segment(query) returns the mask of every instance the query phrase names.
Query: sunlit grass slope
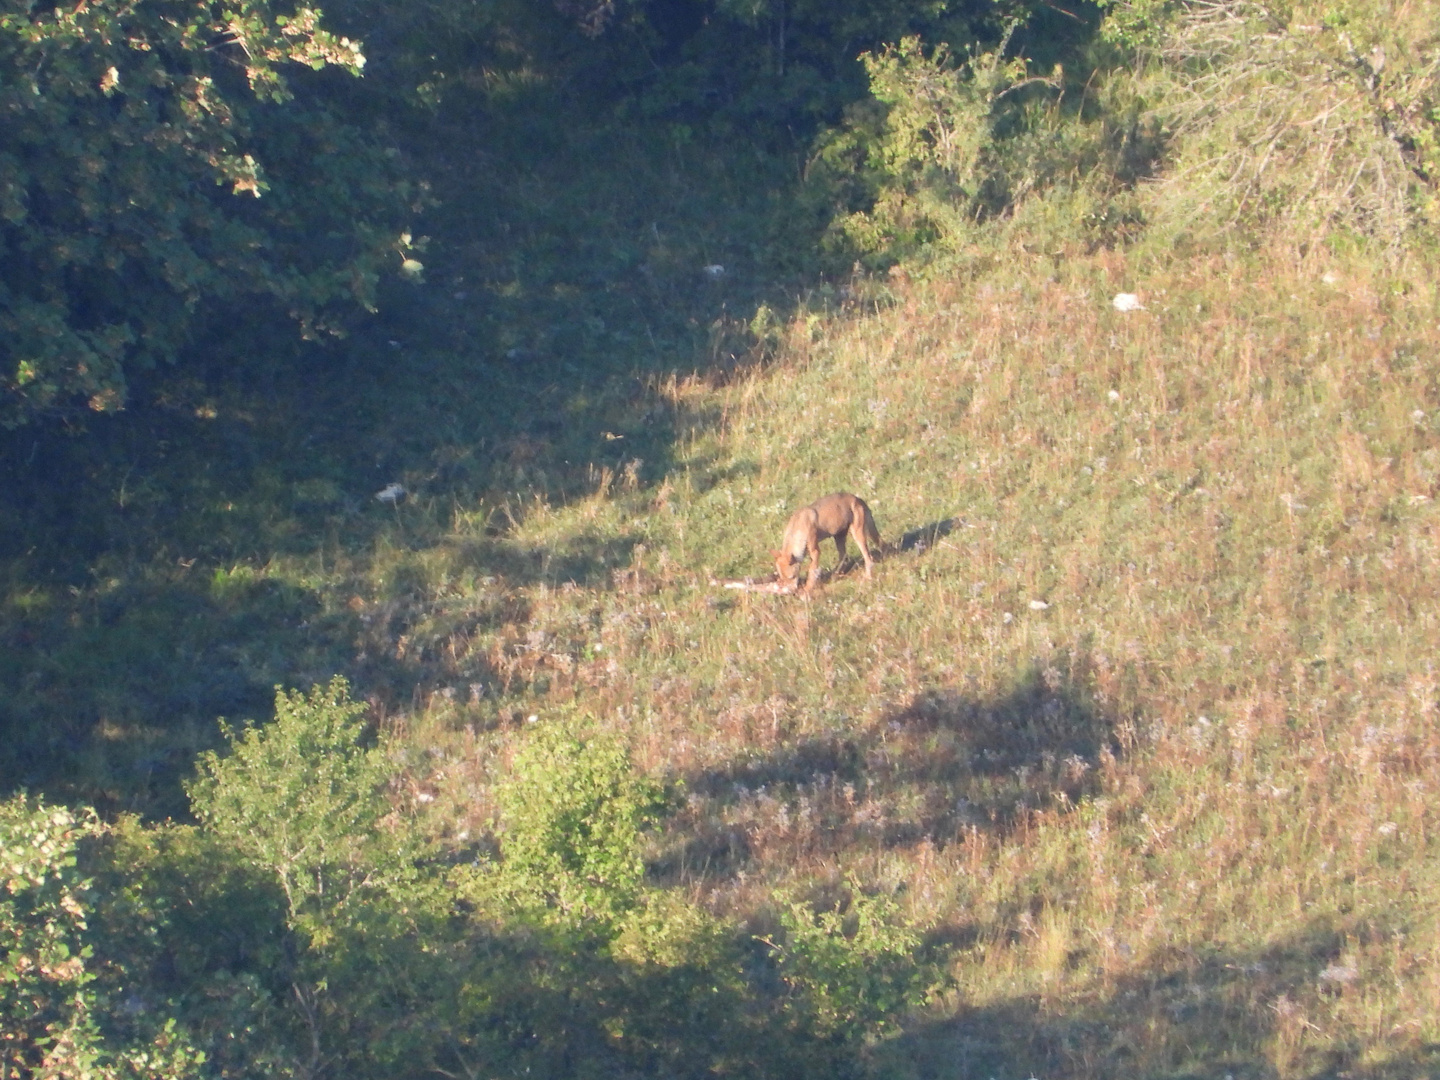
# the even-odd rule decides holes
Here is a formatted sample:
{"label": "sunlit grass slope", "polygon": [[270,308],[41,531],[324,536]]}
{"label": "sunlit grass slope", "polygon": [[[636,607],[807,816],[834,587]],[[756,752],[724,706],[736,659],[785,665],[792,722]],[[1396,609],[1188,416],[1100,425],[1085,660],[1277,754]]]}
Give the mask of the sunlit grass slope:
{"label": "sunlit grass slope", "polygon": [[[490,790],[519,734],[570,700],[629,737],[640,768],[684,781],[685,803],[653,853],[652,874],[719,913],[762,921],[771,887],[858,879],[900,889],[911,917],[954,948],[955,990],[878,1052],[902,1074],[944,1077],[1422,1077],[1440,1070],[1440,776],[1436,705],[1440,314],[1431,273],[1418,264],[1384,272],[1339,258],[1271,255],[1146,267],[1109,254],[1061,262],[1022,255],[966,280],[895,286],[889,302],[801,316],[772,334],[773,360],[740,377],[655,382],[633,408],[671,417],[681,440],[669,475],[647,484],[638,468],[596,470],[593,495],[553,509],[532,493],[445,515],[421,500],[399,508],[397,534],[430,523],[433,545],[379,550],[352,604],[364,620],[408,604],[407,631],[373,646],[424,659],[425,683],[388,718],[410,747],[409,784],[441,832],[459,838],[487,828]],[[866,497],[891,548],[870,583],[857,571],[833,577],[812,600],[722,589],[717,579],[763,574],[789,511],[836,488]],[[1122,314],[1110,302],[1118,291],[1138,292],[1145,308]]]}

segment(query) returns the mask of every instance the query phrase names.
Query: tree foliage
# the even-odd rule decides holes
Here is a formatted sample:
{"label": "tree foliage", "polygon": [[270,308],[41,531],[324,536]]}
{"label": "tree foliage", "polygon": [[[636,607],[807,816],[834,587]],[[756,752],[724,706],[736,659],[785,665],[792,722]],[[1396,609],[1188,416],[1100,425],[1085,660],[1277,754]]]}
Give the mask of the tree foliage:
{"label": "tree foliage", "polygon": [[216,3],[182,0],[103,0],[71,7],[7,0],[0,8],[0,373],[0,420],[10,424],[83,405],[105,412],[123,407],[127,372],[176,358],[198,313],[267,302],[292,315],[312,334],[332,326],[336,302],[371,305],[375,282],[408,209],[395,164],[309,89],[297,95],[294,73],[329,68],[358,75],[365,61],[358,43],[324,30],[317,10],[302,7],[284,15],[263,0]]}
{"label": "tree foliage", "polygon": [[416,869],[423,847],[406,823],[394,817],[385,791],[393,769],[382,748],[366,739],[365,704],[350,701],[346,680],[338,677],[307,692],[276,690],[274,722],[240,732],[227,729],[228,755],[204,754],[189,792],[205,835],[224,846],[248,869],[277,885],[284,897],[288,953],[268,974],[288,985],[284,996],[301,1037],[291,1051],[299,1069],[312,1073],[335,1063],[362,1057],[391,1064],[422,1053],[436,990],[446,986],[415,953],[428,938],[430,949],[441,946],[447,906],[437,875],[423,881]]}
{"label": "tree foliage", "polygon": [[97,958],[89,926],[92,882],[77,868],[79,844],[104,832],[95,815],[51,806],[21,796],[0,804],[0,1079],[9,1080],[32,1077],[93,1077],[99,1080],[156,1080],[197,1076],[206,1058],[171,1017],[136,1009],[123,980],[100,978],[106,963]]}
{"label": "tree foliage", "polygon": [[1058,64],[1046,72],[1015,50],[1014,26],[992,48],[971,47],[962,53],[912,37],[863,57],[871,95],[848,109],[843,123],[820,136],[812,176],[833,191],[838,211],[831,230],[832,242],[856,249],[870,262],[923,264],[938,261],[1004,233],[1027,234],[1034,244],[1115,243],[1131,233],[1133,190],[1138,179],[1150,174],[1158,148],[1152,134],[1136,121],[1137,102],[1096,74],[1077,88],[1073,74]]}
{"label": "tree foliage", "polygon": [[1026,61],[1004,55],[1004,45],[957,59],[944,44],[928,50],[914,37],[864,58],[874,105],[851,111],[849,126],[830,140],[823,154],[833,169],[851,161],[868,189],[869,205],[841,222],[846,234],[864,250],[902,257],[916,254],[927,245],[963,235],[975,220],[1004,208],[1010,199],[1003,183],[1000,132],[1007,108],[1019,102],[1007,99],[1028,81]]}
{"label": "tree foliage", "polygon": [[655,75],[650,103],[711,112],[727,127],[743,120],[751,129],[814,132],[819,125],[837,122],[844,107],[866,96],[866,69],[860,58],[911,37],[963,51],[971,47],[990,48],[1017,25],[1021,47],[1045,65],[1072,51],[1094,29],[1091,19],[1028,0],[895,0],[835,3],[822,0],[721,0],[713,5],[687,4],[654,5],[660,10],[675,8],[693,11],[698,16],[690,23],[673,14],[668,22],[689,31],[673,49],[673,59]]}
{"label": "tree foliage", "polygon": [[896,900],[883,892],[867,892],[858,880],[848,879],[844,904],[817,908],[793,892],[781,895],[780,921],[785,931],[784,943],[771,943],[783,978],[794,994],[787,1003],[794,1018],[825,1036],[842,1038],[877,1034],[897,1028],[905,1012],[922,1004],[944,981],[940,966],[925,956],[920,934],[901,917]]}

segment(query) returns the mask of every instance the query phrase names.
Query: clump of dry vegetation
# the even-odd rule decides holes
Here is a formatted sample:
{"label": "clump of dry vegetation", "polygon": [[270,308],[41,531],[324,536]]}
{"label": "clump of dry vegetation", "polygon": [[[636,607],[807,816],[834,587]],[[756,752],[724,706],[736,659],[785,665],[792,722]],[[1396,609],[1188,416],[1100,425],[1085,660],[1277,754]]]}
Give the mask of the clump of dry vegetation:
{"label": "clump of dry vegetation", "polygon": [[[1278,227],[1296,243],[1317,242],[1336,229],[1370,237],[1395,254],[1419,231],[1432,235],[1437,222],[1435,108],[1440,72],[1434,53],[1440,26],[1423,6],[1406,3],[1279,4],[1228,0],[1192,0],[1179,8],[1166,32],[1153,40],[1156,61],[1149,77],[1141,79],[1141,92],[1154,98],[1176,150],[1153,201],[1153,215],[1167,234],[1206,241],[1219,234]],[[1133,3],[1126,12],[1144,14],[1148,6]]]}

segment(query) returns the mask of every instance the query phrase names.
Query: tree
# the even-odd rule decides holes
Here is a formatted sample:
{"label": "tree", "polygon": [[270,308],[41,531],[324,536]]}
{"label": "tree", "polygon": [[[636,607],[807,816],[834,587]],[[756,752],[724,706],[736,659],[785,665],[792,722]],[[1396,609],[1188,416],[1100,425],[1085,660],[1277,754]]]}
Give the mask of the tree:
{"label": "tree", "polygon": [[369,307],[382,261],[395,255],[409,196],[393,157],[344,122],[338,94],[327,100],[310,74],[303,95],[286,79],[286,70],[331,68],[359,76],[364,62],[359,43],[325,31],[314,8],[279,15],[266,0],[100,0],[75,6],[0,0],[0,421],[13,426],[41,413],[123,408],[127,373],[176,358],[198,314],[264,299],[295,318],[310,335],[333,329],[335,306],[353,302]]}

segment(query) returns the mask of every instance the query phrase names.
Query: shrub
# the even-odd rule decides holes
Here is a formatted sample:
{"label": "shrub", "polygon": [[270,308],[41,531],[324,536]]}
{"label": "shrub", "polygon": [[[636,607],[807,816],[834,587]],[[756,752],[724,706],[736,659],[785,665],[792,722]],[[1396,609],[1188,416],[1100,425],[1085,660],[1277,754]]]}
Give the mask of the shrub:
{"label": "shrub", "polygon": [[825,1038],[853,1039],[878,1035],[897,1029],[906,1011],[923,1003],[941,982],[939,968],[924,957],[919,932],[900,918],[896,900],[885,892],[865,892],[857,881],[850,879],[843,903],[819,910],[793,893],[780,893],[779,919],[784,930],[784,944],[770,943],[783,977],[793,994],[788,1007],[799,1024]]}
{"label": "shrub", "polygon": [[968,233],[975,221],[1003,205],[1007,194],[1000,189],[997,165],[998,121],[1004,98],[1027,80],[1024,60],[1003,58],[1003,49],[972,53],[958,61],[944,44],[927,51],[918,38],[911,38],[863,58],[873,101],[850,110],[848,127],[830,137],[821,154],[832,167],[854,167],[865,180],[873,201],[869,207],[852,213],[840,222],[844,234],[862,250],[904,259],[930,244],[948,244]]}
{"label": "shrub", "polygon": [[243,863],[231,845],[195,826],[168,823],[148,826],[131,817],[121,817],[81,853],[80,868],[93,883],[87,913],[95,954],[96,987],[123,1002],[122,1016],[130,1026],[156,1015],[173,1017],[196,1048],[204,1052],[207,1075],[288,1075],[295,1060],[296,1031],[288,1012],[291,942],[287,940],[284,899],[274,879]]}
{"label": "shrub", "polygon": [[129,1004],[124,978],[106,986],[98,982],[88,920],[91,883],[77,870],[77,850],[82,842],[105,831],[93,813],[48,806],[21,796],[0,804],[0,1078],[81,1076],[107,1080],[126,1078],[180,1078],[198,1075],[206,1056],[193,1046],[173,1017],[141,1014]]}
{"label": "shrub", "polygon": [[502,826],[503,881],[521,902],[540,906],[561,923],[608,928],[635,904],[644,877],[643,833],[656,822],[666,803],[661,785],[633,772],[624,743],[580,721],[552,721],[536,729],[515,755],[511,772],[498,792]]}
{"label": "shrub", "polygon": [[364,704],[350,701],[347,681],[338,677],[305,693],[276,690],[274,722],[238,732],[224,726],[231,752],[223,757],[210,750],[199,759],[199,774],[188,786],[194,812],[209,831],[231,844],[248,863],[272,873],[285,894],[291,927],[321,935],[358,890],[376,891],[389,874],[399,873],[407,863],[401,831],[381,824],[390,809],[384,793],[391,771],[382,749],[365,745]]}
{"label": "shrub", "polygon": [[[838,218],[830,240],[857,248],[874,262],[932,262],[1013,228],[1009,223],[1025,213],[1020,230],[1060,232],[1046,240],[1055,245],[1108,243],[1133,233],[1135,222],[1129,192],[1152,169],[1157,149],[1151,132],[1136,123],[1136,105],[1122,78],[1109,85],[1098,74],[1072,106],[1065,106],[1065,73],[1058,64],[1048,75],[1034,74],[1024,57],[1008,56],[1009,32],[995,48],[956,55],[944,44],[927,49],[916,37],[864,57],[872,98],[849,109],[845,125],[821,138],[819,177],[852,209]],[[1048,204],[1042,213],[1028,213],[1037,201]]]}
{"label": "shrub", "polygon": [[286,997],[309,1049],[296,1055],[313,1071],[324,1061],[346,1061],[363,1073],[362,1061],[397,1069],[400,1060],[423,1060],[437,1039],[426,1030],[426,1013],[447,983],[436,970],[434,951],[446,947],[441,929],[450,910],[439,875],[422,873],[423,850],[408,822],[392,815],[386,791],[392,769],[382,746],[370,744],[363,715],[367,706],[350,700],[347,681],[339,677],[305,692],[277,690],[274,721],[239,733],[226,728],[230,754],[206,753],[189,788],[195,813],[208,835],[233,851],[245,865],[277,883],[285,898],[288,956],[273,972],[276,982],[288,982]]}

